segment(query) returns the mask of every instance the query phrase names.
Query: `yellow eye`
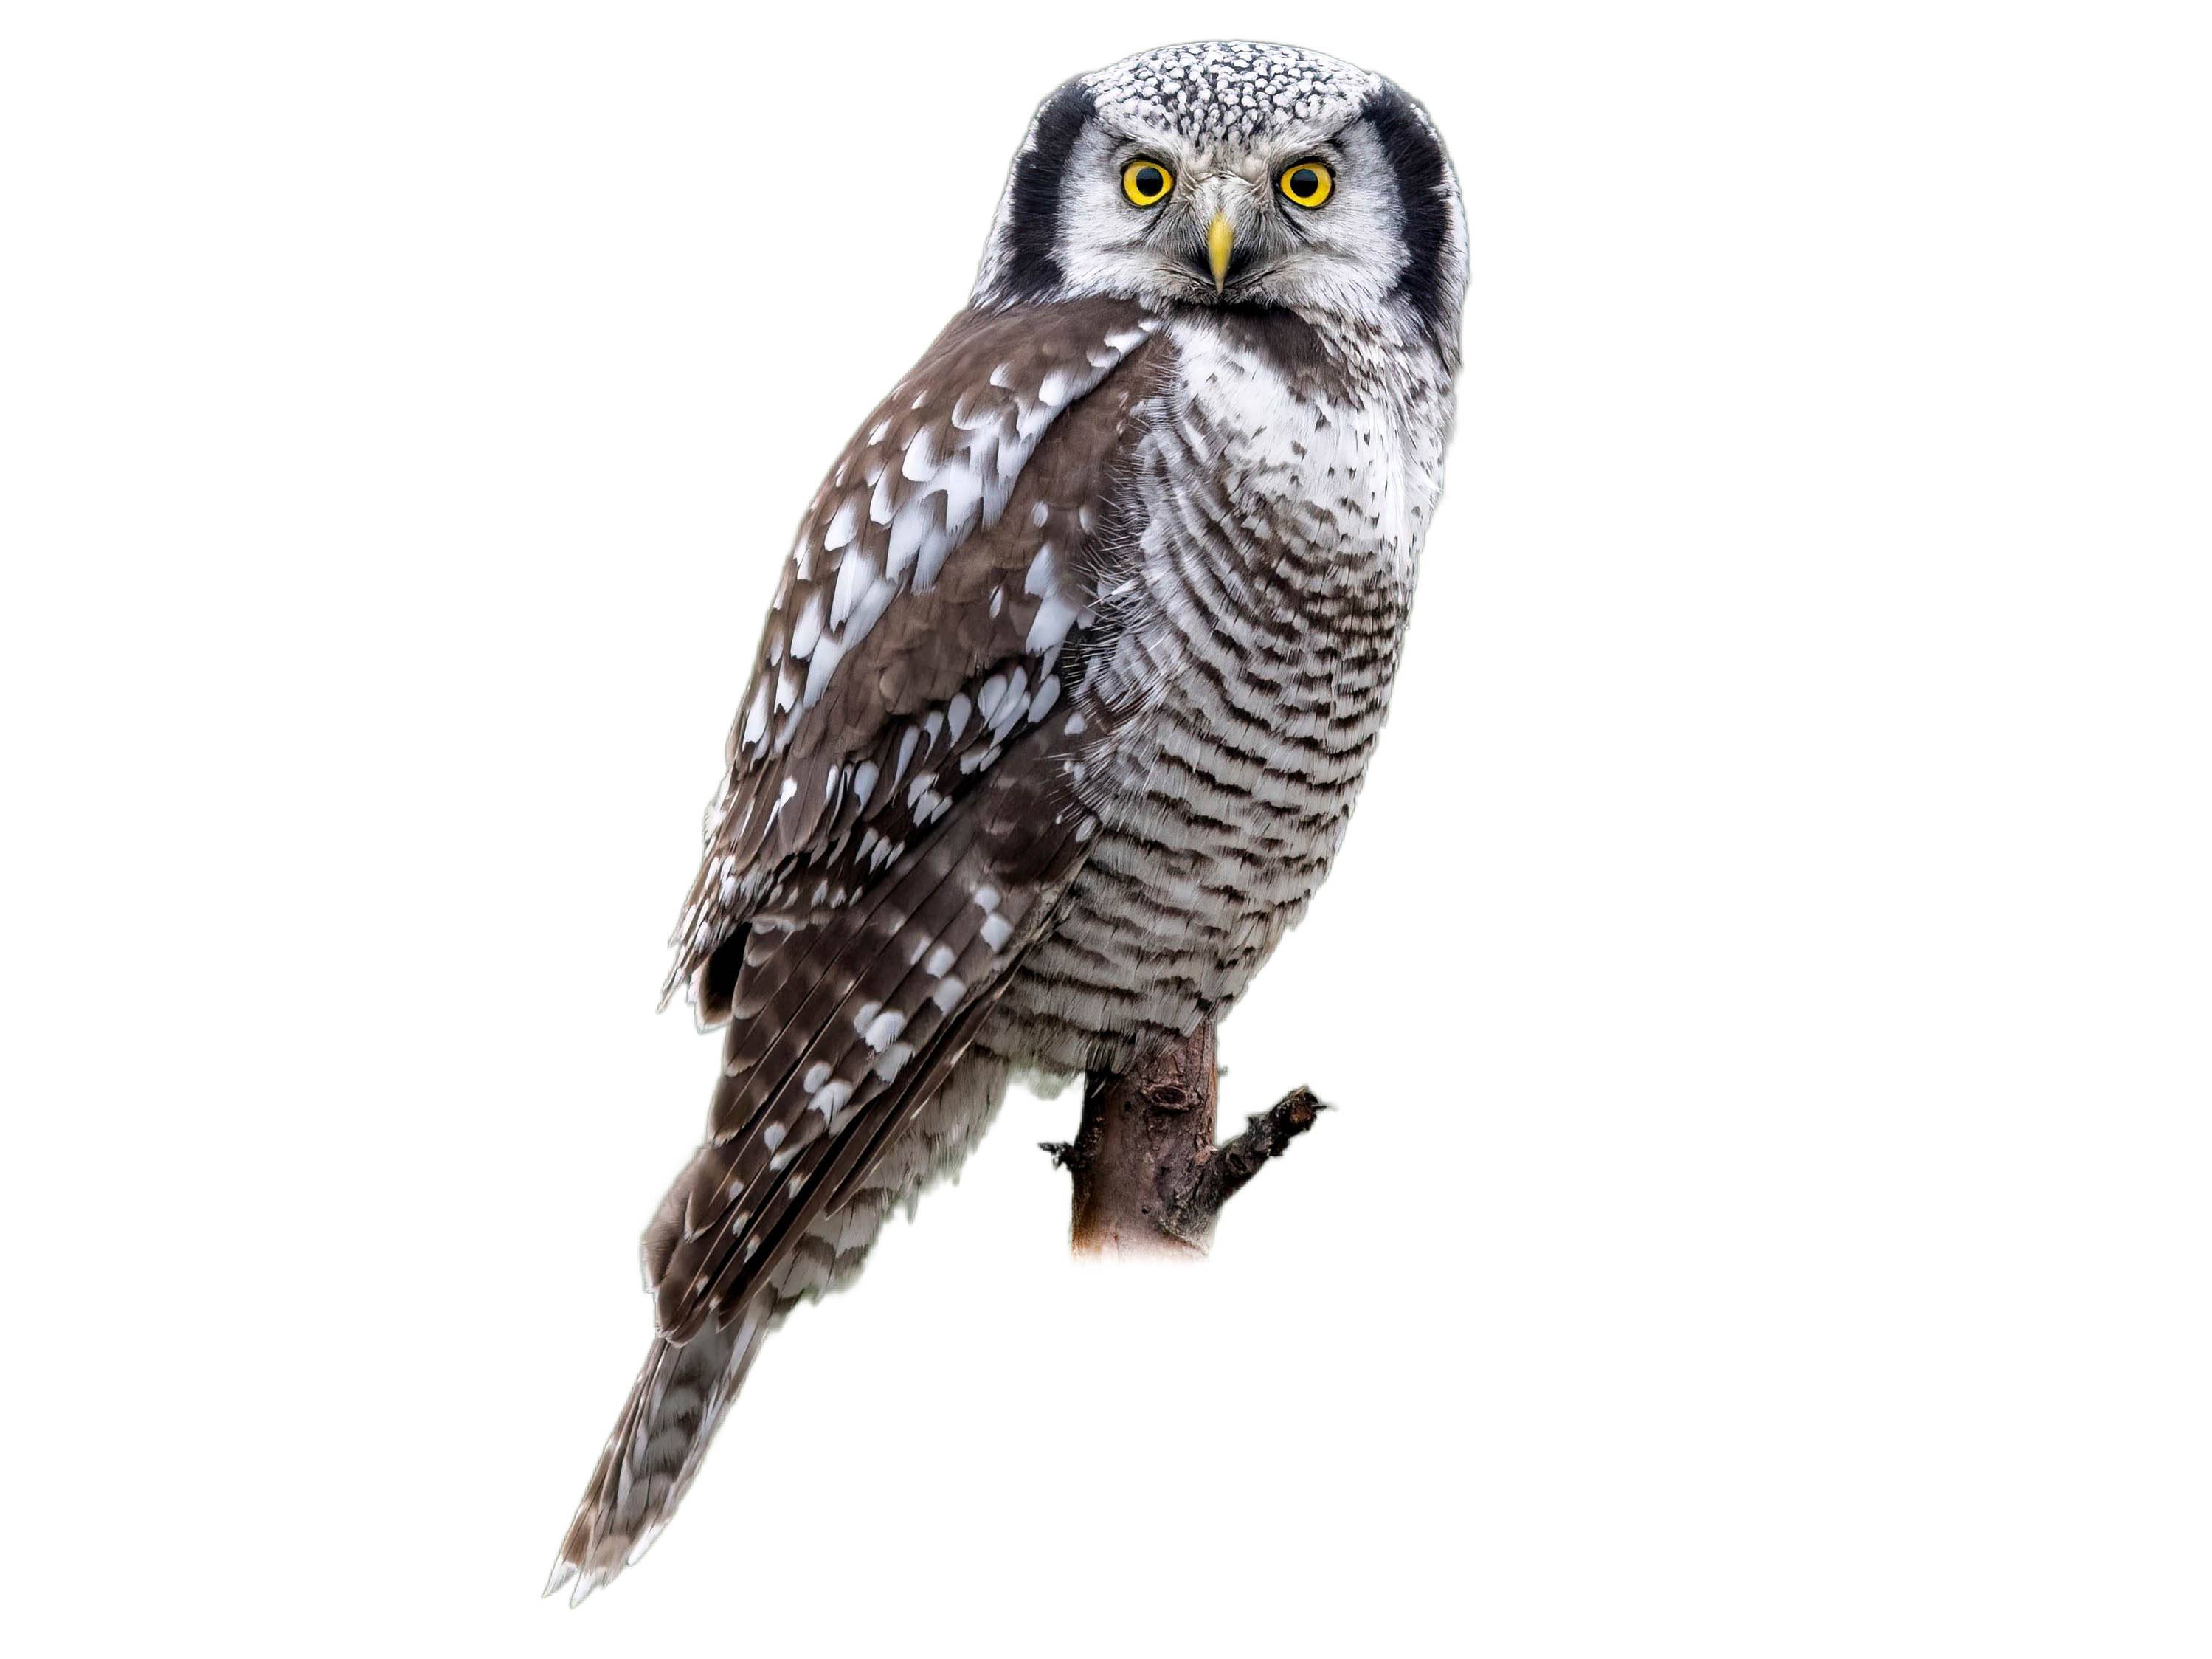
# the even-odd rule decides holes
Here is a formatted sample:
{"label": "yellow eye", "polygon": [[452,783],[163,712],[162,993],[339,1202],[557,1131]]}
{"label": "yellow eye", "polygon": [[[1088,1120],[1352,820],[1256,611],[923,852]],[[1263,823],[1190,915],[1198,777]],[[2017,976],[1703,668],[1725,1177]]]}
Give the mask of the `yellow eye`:
{"label": "yellow eye", "polygon": [[1319,207],[1329,198],[1333,189],[1333,179],[1329,167],[1317,161],[1310,161],[1292,166],[1281,175],[1279,184],[1284,195],[1296,204],[1310,209]]}
{"label": "yellow eye", "polygon": [[1133,204],[1141,207],[1153,206],[1165,198],[1173,187],[1174,177],[1162,164],[1148,160],[1140,159],[1128,163],[1122,175],[1123,189],[1127,198]]}

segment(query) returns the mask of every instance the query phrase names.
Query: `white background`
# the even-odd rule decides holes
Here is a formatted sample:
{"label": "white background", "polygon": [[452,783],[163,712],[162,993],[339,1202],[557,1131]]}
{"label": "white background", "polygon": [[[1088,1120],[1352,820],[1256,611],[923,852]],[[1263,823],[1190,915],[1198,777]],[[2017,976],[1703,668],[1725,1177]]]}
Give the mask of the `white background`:
{"label": "white background", "polygon": [[[6,1645],[12,1652],[757,1653],[2203,1654],[2212,1642],[2209,632],[2212,629],[2212,297],[2206,52],[2182,5],[1158,5],[1102,7],[15,6],[0,30],[0,668],[4,770]],[[1393,721],[1336,879],[1224,1032],[1231,1120],[1304,1079],[1342,1107],[1231,1209],[1212,1265],[1182,1276],[1070,1269],[1065,1190],[1034,1145],[1070,1129],[1075,1103],[1017,1098],[963,1182],[890,1231],[857,1291],[801,1315],[771,1347],[681,1519],[644,1566],[576,1614],[535,1594],[648,1332],[633,1240],[699,1127],[714,1047],[653,1002],[722,743],[790,526],[846,433],[957,306],[1031,105],[1064,76],[1164,40],[1227,33],[1297,40],[1394,75],[1431,105],[1459,161],[1475,241],[1461,428]]]}

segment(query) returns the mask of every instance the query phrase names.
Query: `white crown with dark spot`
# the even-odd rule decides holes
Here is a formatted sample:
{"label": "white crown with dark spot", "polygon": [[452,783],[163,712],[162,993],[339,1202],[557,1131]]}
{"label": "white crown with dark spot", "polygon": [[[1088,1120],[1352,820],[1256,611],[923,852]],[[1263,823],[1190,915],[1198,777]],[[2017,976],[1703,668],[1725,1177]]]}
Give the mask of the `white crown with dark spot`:
{"label": "white crown with dark spot", "polygon": [[1113,123],[1131,122],[1196,138],[1243,137],[1349,116],[1381,82],[1381,77],[1333,58],[1293,46],[1256,42],[1213,41],[1170,46],[1140,53],[1083,78],[1101,116]]}

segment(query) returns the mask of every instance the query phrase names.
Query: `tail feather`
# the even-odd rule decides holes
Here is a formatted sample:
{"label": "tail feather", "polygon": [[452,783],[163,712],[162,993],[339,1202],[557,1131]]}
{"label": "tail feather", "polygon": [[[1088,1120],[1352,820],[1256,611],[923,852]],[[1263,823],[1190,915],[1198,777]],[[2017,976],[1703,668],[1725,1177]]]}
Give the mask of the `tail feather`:
{"label": "tail feather", "polygon": [[573,1582],[569,1604],[574,1607],[642,1557],[670,1519],[694,1479],[720,1420],[744,1378],[767,1328],[767,1297],[726,1327],[705,1329],[681,1346],[657,1337],[602,1453],[558,1553],[544,1593],[549,1595]]}
{"label": "tail feather", "polygon": [[[681,1343],[657,1335],[599,1457],[556,1558],[544,1594],[570,1587],[570,1605],[579,1604],[643,1556],[679,1505],[769,1330],[798,1304],[850,1283],[895,1206],[910,1206],[929,1183],[955,1170],[992,1119],[1004,1094],[1007,1069],[1002,1060],[971,1053],[836,1206],[805,1223],[773,1277],[727,1325],[708,1322]],[[659,1280],[683,1231],[690,1194],[698,1188],[688,1170],[671,1189],[644,1235],[641,1261],[648,1289]],[[703,1161],[720,1156],[712,1142],[696,1156]]]}

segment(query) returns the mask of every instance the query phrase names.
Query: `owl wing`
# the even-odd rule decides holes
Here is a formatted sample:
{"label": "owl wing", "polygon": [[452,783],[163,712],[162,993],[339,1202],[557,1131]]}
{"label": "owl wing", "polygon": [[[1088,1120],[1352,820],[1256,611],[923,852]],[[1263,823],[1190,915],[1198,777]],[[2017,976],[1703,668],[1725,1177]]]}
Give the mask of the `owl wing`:
{"label": "owl wing", "polygon": [[840,1203],[960,1055],[1079,864],[1092,824],[1073,790],[1082,754],[1103,734],[1070,696],[1102,629],[1095,611],[1102,561],[1113,556],[1112,505],[1133,455],[1157,319],[1132,303],[1097,299],[962,315],[877,410],[816,495],[784,571],[709,817],[705,857],[678,927],[669,989],[686,983],[703,1022],[729,1022],[707,1141],[670,1194],[643,1243],[659,1329],[678,1342],[743,1311],[815,1217]]}

